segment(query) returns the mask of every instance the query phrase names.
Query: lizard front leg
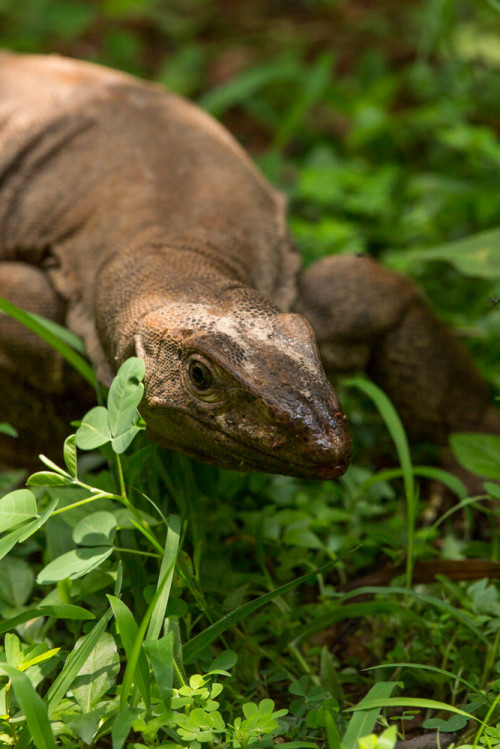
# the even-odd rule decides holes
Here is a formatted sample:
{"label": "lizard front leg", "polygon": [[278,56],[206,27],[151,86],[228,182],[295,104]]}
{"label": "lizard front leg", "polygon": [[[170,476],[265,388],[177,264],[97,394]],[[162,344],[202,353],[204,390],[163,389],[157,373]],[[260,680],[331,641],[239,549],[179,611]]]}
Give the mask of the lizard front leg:
{"label": "lizard front leg", "polygon": [[428,439],[444,445],[449,434],[455,431],[487,431],[500,432],[500,412],[492,406],[489,390],[468,354],[452,333],[436,316],[422,294],[408,279],[383,267],[367,256],[345,255],[325,257],[304,271],[299,281],[299,297],[296,308],[308,318],[316,334],[326,372],[334,373],[364,370],[388,395],[396,407],[410,436],[414,439]]}
{"label": "lizard front leg", "polygon": [[[72,375],[64,371],[64,363],[61,356],[38,336],[16,321],[6,315],[0,315],[0,421],[11,423],[19,432],[18,440],[0,434],[0,467],[35,465],[40,447],[52,456],[59,453],[64,439],[69,432],[69,420],[81,414],[67,393]],[[65,303],[56,293],[43,271],[28,263],[0,261],[0,295],[18,306],[58,322],[64,322]]]}

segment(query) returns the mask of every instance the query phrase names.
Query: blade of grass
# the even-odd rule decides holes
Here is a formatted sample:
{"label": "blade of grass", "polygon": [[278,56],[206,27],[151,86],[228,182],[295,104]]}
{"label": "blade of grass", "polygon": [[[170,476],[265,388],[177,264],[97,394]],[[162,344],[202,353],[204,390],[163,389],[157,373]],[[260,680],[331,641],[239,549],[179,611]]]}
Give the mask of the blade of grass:
{"label": "blade of grass", "polygon": [[443,710],[457,714],[480,723],[480,719],[470,713],[443,702],[424,698],[391,698],[375,699],[369,698],[370,692],[364,700],[355,707],[347,708],[346,712],[362,710],[362,711],[375,709],[379,709],[383,707],[401,707],[418,708],[436,710]]}
{"label": "blade of grass", "polygon": [[175,515],[169,515],[169,523],[164,552],[159,575],[159,584],[165,577],[167,570],[171,570],[167,580],[163,586],[162,592],[152,613],[146,637],[145,639],[149,641],[158,639],[164,620],[170,592],[180,539],[181,527],[181,520],[179,516]]}
{"label": "blade of grass", "polygon": [[10,679],[17,699],[26,717],[28,728],[35,746],[39,749],[56,749],[56,744],[49,719],[47,706],[34,688],[28,676],[12,666],[5,664],[0,664],[0,667]]}
{"label": "blade of grass", "polygon": [[123,679],[120,700],[120,711],[125,709],[140,656],[146,632],[148,626],[153,612],[162,594],[163,590],[169,579],[172,571],[171,569],[167,569],[166,573],[159,584],[155,594],[144,616],[138,631],[128,660]]}
{"label": "blade of grass", "polygon": [[370,671],[382,668],[412,668],[422,670],[426,670],[450,677],[452,679],[457,681],[465,686],[474,693],[483,696],[483,692],[468,681],[451,672],[434,666],[415,663],[404,662],[396,663],[381,664],[363,669],[365,671]]}
{"label": "blade of grass", "polygon": [[321,574],[331,568],[347,555],[346,554],[334,561],[326,564],[255,599],[239,607],[226,615],[187,642],[183,649],[185,665],[192,663],[200,653],[218,637],[228,629],[244,618],[272,600],[315,576]]}
{"label": "blade of grass", "polygon": [[356,711],[350,720],[345,733],[342,739],[342,743],[347,747],[357,747],[359,738],[371,734],[380,712],[380,704],[384,699],[389,697],[392,692],[397,685],[397,682],[380,682],[372,687],[368,693],[358,705],[349,709]]}
{"label": "blade of grass", "polygon": [[[108,599],[114,614],[128,663],[132,657],[133,649],[137,636],[139,632],[139,628],[132,614],[126,605],[119,599],[111,595],[107,595]],[[136,677],[137,686],[147,707],[149,708],[150,702],[150,679],[148,662],[145,654],[141,651],[137,662]]]}
{"label": "blade of grass", "polygon": [[413,470],[409,445],[403,425],[400,418],[388,397],[379,387],[365,378],[357,377],[346,380],[345,384],[349,387],[354,387],[360,390],[372,400],[379,411],[394,442],[403,474],[403,478],[407,507],[407,522],[408,528],[406,582],[407,588],[411,586],[413,566],[415,530],[417,503],[418,498],[414,480]]}
{"label": "blade of grass", "polygon": [[68,342],[71,339],[66,335],[62,337],[56,328],[54,322],[47,325],[44,319],[23,310],[0,296],[0,311],[7,314],[20,322],[42,338],[61,354],[81,375],[84,379],[88,381],[92,387],[96,387],[96,381],[93,369]]}

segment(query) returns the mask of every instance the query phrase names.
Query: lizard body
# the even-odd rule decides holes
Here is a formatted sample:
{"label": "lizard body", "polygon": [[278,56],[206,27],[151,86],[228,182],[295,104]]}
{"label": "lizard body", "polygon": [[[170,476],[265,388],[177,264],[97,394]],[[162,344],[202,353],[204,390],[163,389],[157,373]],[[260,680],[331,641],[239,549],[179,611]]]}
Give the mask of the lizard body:
{"label": "lizard body", "polygon": [[[261,470],[324,480],[340,475],[348,465],[351,447],[345,417],[326,377],[308,317],[317,333],[323,359],[330,370],[368,369],[394,397],[408,426],[421,434],[480,427],[492,420],[485,384],[449,332],[436,321],[422,297],[410,283],[366,258],[334,257],[298,276],[300,261],[286,226],[285,198],[273,190],[228,132],[191,103],[154,85],[94,65],[55,57],[2,55],[0,63],[0,295],[63,323],[83,338],[100,379],[107,384],[123,359],[135,354],[146,360],[145,398],[141,408],[153,439],[212,463],[240,470]],[[64,393],[67,385],[59,358],[11,322],[0,320],[0,370],[17,379],[5,389],[3,407],[12,409],[16,387],[34,390],[49,402],[53,393]],[[453,401],[468,392],[468,407],[456,410]],[[441,384],[432,382],[435,364],[445,372]],[[22,423],[30,420],[14,409],[13,419]],[[427,401],[425,413],[417,401],[423,394]],[[438,352],[438,362],[425,351]],[[458,365],[459,383],[452,372]]]}

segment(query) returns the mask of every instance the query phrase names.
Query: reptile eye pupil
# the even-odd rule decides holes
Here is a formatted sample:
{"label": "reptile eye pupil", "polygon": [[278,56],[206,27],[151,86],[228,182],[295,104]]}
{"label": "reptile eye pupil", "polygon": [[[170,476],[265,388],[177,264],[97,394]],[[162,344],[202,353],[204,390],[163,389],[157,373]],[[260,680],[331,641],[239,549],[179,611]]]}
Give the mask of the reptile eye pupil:
{"label": "reptile eye pupil", "polygon": [[189,373],[192,381],[196,388],[201,391],[207,390],[211,387],[212,379],[210,372],[204,365],[199,362],[193,362],[190,367]]}

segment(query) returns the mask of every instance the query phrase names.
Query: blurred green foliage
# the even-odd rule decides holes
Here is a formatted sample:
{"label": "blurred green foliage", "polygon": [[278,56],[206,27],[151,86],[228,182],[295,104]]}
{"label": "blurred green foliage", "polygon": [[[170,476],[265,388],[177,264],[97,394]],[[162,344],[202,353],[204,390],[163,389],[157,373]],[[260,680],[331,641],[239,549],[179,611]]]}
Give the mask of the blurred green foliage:
{"label": "blurred green foliage", "polygon": [[253,154],[271,180],[290,196],[290,224],[307,263],[329,252],[357,251],[373,254],[416,277],[446,319],[468,331],[471,346],[491,380],[500,386],[500,375],[494,364],[500,356],[500,311],[487,300],[500,295],[500,272],[498,263],[476,274],[470,262],[468,268],[423,252],[406,256],[404,250],[426,250],[500,225],[500,192],[496,186],[500,159],[500,91],[497,80],[500,64],[500,7],[495,0],[423,0],[406,3],[384,0],[367,4],[359,0],[291,0],[287,2],[203,0],[0,0],[0,45],[17,50],[61,53],[102,63],[157,80],[194,99],[223,121]]}

